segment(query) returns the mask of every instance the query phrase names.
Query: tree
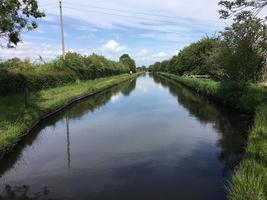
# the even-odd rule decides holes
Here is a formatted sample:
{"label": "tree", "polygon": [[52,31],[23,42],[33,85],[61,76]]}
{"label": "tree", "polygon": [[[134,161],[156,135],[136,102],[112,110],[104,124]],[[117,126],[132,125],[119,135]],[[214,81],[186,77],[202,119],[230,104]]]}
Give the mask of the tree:
{"label": "tree", "polygon": [[136,65],[134,60],[127,54],[124,54],[120,57],[119,62],[129,67],[130,70],[135,73],[136,71]]}
{"label": "tree", "polygon": [[231,79],[237,84],[244,83],[240,85],[242,85],[246,83],[251,81],[255,82],[259,77],[261,70],[266,66],[267,46],[267,39],[265,19],[262,19],[256,16],[267,4],[267,0],[237,0],[231,1],[227,0],[219,1],[219,5],[225,7],[220,11],[221,17],[225,19],[234,16],[234,22],[231,27],[227,27],[222,34],[223,40],[225,45],[223,57],[225,70],[228,77],[227,78]]}
{"label": "tree", "polygon": [[234,16],[235,16],[235,20],[240,21],[238,20],[242,20],[245,15],[249,14],[253,16],[257,16],[267,4],[267,0],[231,0],[233,1],[227,0],[222,0],[218,3],[225,8],[223,9],[222,9],[218,12],[221,14],[221,18],[225,18],[224,19]]}
{"label": "tree", "polygon": [[0,39],[3,39],[0,44],[1,47],[6,47],[11,48],[16,46],[21,40],[21,31],[25,29],[29,31],[37,28],[37,23],[33,19],[41,18],[45,16],[44,12],[42,12],[38,9],[38,5],[37,0],[0,0]]}

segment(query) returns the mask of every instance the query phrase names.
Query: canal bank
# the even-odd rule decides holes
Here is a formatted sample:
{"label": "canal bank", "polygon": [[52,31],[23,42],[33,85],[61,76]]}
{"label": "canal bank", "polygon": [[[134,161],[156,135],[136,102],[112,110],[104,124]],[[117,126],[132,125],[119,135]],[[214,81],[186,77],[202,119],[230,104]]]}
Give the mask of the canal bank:
{"label": "canal bank", "polygon": [[[240,105],[230,105],[231,107],[235,107],[242,110],[248,111],[255,114],[254,124],[250,130],[247,142],[245,149],[245,153],[241,162],[236,169],[230,185],[228,188],[229,194],[229,199],[236,200],[250,200],[252,199],[263,200],[267,199],[267,128],[267,105],[265,101],[266,97],[266,90],[262,86],[249,89],[250,94],[244,95],[248,98],[241,98]],[[171,79],[184,85],[200,94],[207,96],[217,102],[227,105],[220,91],[220,84],[217,82],[206,80],[193,79],[181,77],[175,75],[164,73],[158,73],[162,76]]]}
{"label": "canal bank", "polygon": [[128,80],[136,78],[144,72],[140,72],[130,76],[127,74],[81,82],[45,90],[30,94],[29,101],[29,105],[26,110],[24,107],[23,95],[16,95],[0,97],[0,120],[1,118],[0,127],[0,159],[1,159],[15,148],[18,142],[26,135],[30,133],[31,129],[35,127],[41,121],[53,115],[80,100],[92,96]]}
{"label": "canal bank", "polygon": [[0,172],[1,180],[0,185],[3,189],[0,194],[4,199],[10,192],[18,196],[25,190],[27,196],[34,198],[36,194],[44,195],[43,199],[86,199],[103,200],[107,199],[144,200],[149,199],[160,200],[168,198],[169,200],[184,199],[226,200],[225,184],[232,173],[232,168],[238,163],[243,152],[242,147],[245,140],[243,133],[248,129],[247,117],[223,108],[180,85],[159,77],[146,75],[119,85],[107,91],[84,100],[44,121],[17,146],[16,150],[3,159],[0,166]]}

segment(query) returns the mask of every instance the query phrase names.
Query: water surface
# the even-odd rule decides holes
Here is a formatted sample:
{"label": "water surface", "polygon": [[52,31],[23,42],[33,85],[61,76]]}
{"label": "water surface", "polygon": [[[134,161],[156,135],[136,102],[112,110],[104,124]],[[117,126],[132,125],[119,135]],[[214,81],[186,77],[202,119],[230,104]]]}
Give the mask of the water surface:
{"label": "water surface", "polygon": [[225,185],[232,173],[232,169],[238,162],[242,154],[247,127],[247,117],[219,107],[179,85],[165,79],[146,75],[121,85],[103,93],[79,103],[38,126],[18,147],[16,151],[0,162],[0,199],[18,199],[22,196],[37,199],[78,199],[139,200],[200,199],[211,200],[226,199]]}

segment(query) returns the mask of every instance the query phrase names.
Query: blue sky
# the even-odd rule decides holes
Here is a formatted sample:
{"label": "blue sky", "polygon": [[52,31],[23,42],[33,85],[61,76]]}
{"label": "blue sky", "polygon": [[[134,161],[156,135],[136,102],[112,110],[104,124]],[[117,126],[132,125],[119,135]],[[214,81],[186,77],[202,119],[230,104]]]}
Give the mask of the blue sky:
{"label": "blue sky", "polygon": [[[176,0],[104,0],[100,1],[94,0],[87,1],[79,0],[63,0],[63,5],[66,51],[74,51],[83,54],[90,54],[94,52],[105,56],[114,60],[118,60],[119,56],[124,53],[129,53],[136,61],[138,65],[149,65],[156,61],[167,59],[177,53],[179,49],[207,35],[211,35],[223,29],[229,21],[220,20],[217,11],[219,8],[216,0],[200,0],[196,1]],[[39,26],[37,30],[30,32],[24,32],[22,35],[23,42],[15,49],[0,49],[1,59],[6,59],[12,57],[29,58],[34,61],[41,55],[46,60],[52,59],[60,54],[61,43],[60,38],[59,15],[58,1],[52,0],[39,0],[40,8],[45,11],[47,16],[41,20],[38,20]]]}

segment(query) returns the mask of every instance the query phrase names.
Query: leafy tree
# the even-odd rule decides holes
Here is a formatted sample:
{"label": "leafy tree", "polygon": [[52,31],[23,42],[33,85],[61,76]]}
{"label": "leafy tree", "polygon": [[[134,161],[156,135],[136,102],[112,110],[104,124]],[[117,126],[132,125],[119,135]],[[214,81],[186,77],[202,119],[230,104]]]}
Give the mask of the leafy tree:
{"label": "leafy tree", "polygon": [[136,65],[134,60],[127,54],[124,54],[120,57],[119,62],[129,67],[131,71],[135,73],[136,71]]}
{"label": "leafy tree", "polygon": [[218,3],[224,7],[220,12],[222,18],[228,18],[234,16],[234,22],[231,27],[227,27],[222,34],[222,38],[224,42],[225,46],[222,57],[226,74],[228,79],[231,80],[241,87],[246,83],[251,82],[251,81],[256,82],[259,78],[260,73],[266,65],[267,49],[267,40],[266,27],[265,20],[256,16],[267,4],[267,0],[236,0],[234,1],[221,1]]}
{"label": "leafy tree", "polygon": [[215,63],[218,62],[218,54],[221,43],[218,38],[210,38],[206,37],[196,42],[191,44],[180,51],[177,55],[173,56],[170,60],[166,60],[160,63],[156,62],[153,66],[149,67],[154,71],[161,71],[168,72],[180,75],[191,74],[199,74],[210,75],[216,79],[222,75],[222,68],[219,64]]}
{"label": "leafy tree", "polygon": [[224,8],[219,11],[220,15],[221,13],[221,18],[225,18],[224,19],[234,16],[234,20],[237,21],[243,20],[246,15],[257,16],[267,4],[267,0],[222,0],[218,3]]}
{"label": "leafy tree", "polygon": [[[25,29],[30,31],[37,28],[37,24],[34,20],[34,19],[41,18],[45,16],[44,12],[42,12],[38,9],[38,5],[37,0],[0,0],[0,39],[3,39],[1,43],[0,42],[0,46],[5,47],[5,46],[9,48],[15,47],[21,40],[21,31]],[[2,42],[5,41],[7,42]]]}

